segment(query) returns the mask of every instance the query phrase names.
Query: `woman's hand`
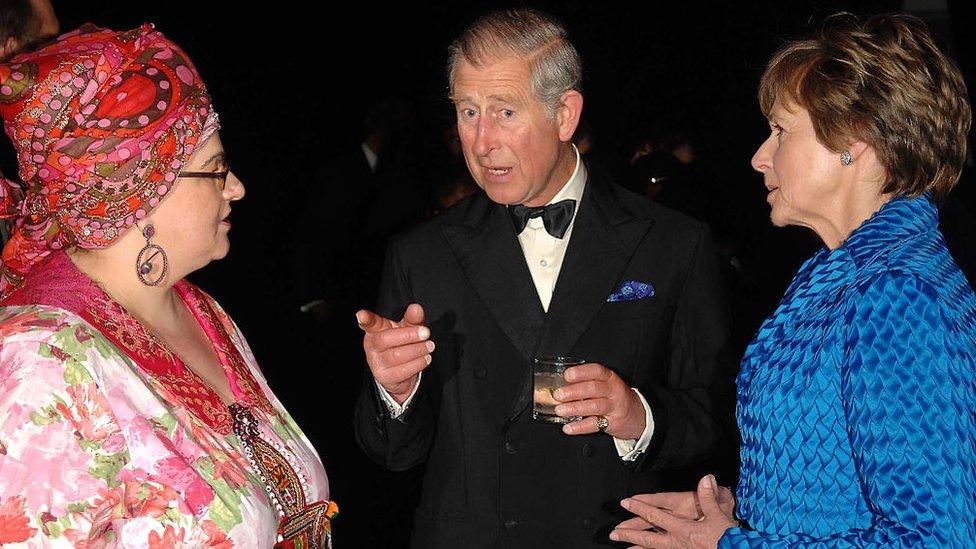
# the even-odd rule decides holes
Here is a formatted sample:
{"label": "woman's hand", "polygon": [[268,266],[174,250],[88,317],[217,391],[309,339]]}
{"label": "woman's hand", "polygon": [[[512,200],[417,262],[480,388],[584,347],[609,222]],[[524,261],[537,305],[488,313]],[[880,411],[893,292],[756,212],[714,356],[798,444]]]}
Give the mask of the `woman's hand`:
{"label": "woman's hand", "polygon": [[638,515],[619,524],[610,535],[612,540],[631,543],[633,547],[650,548],[714,548],[727,528],[739,526],[733,517],[734,500],[730,490],[718,487],[713,475],[701,478],[696,492],[648,494],[637,495],[621,502],[622,507]]}

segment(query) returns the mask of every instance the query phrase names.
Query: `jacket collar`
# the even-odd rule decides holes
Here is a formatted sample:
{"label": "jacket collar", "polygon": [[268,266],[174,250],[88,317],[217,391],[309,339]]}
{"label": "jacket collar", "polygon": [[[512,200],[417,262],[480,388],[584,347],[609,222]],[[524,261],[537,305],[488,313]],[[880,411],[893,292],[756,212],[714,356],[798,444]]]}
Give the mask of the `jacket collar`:
{"label": "jacket collar", "polygon": [[844,244],[831,253],[844,256],[853,262],[855,269],[859,271],[916,237],[932,230],[937,230],[939,219],[938,211],[928,194],[915,198],[895,197],[884,205],[850,234]]}

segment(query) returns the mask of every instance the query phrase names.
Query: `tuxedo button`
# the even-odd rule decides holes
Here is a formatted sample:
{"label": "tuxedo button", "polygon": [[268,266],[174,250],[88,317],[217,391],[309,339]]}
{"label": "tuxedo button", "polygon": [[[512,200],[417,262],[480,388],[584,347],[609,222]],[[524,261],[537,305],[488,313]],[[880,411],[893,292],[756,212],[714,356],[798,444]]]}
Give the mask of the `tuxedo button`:
{"label": "tuxedo button", "polygon": [[518,447],[516,443],[512,442],[506,442],[504,446],[506,452],[513,455],[517,453],[518,451]]}
{"label": "tuxedo button", "polygon": [[483,367],[479,367],[475,369],[474,374],[475,378],[479,379],[483,379],[487,376],[487,372],[485,368]]}
{"label": "tuxedo button", "polygon": [[582,519],[581,523],[581,527],[586,530],[594,529],[596,522],[592,517],[587,516]]}
{"label": "tuxedo button", "polygon": [[548,261],[546,259],[542,259],[541,261],[540,259],[540,266],[545,267],[549,266],[548,265]]}
{"label": "tuxedo button", "polygon": [[518,521],[514,519],[508,519],[510,520],[506,520],[504,524],[504,528],[508,530],[512,530],[516,529],[519,525],[519,521]]}
{"label": "tuxedo button", "polygon": [[588,443],[585,443],[582,447],[582,454],[583,456],[588,458],[593,456],[594,454],[594,450],[592,446]]}

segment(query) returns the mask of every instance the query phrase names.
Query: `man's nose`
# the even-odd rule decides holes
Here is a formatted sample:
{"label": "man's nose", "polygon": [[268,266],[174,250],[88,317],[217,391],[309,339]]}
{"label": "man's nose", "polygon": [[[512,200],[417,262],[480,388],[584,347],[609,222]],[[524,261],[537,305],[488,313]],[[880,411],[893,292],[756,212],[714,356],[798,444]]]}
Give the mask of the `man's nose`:
{"label": "man's nose", "polygon": [[474,144],[474,152],[479,156],[485,157],[498,147],[498,131],[497,124],[489,118],[483,117],[478,122]]}

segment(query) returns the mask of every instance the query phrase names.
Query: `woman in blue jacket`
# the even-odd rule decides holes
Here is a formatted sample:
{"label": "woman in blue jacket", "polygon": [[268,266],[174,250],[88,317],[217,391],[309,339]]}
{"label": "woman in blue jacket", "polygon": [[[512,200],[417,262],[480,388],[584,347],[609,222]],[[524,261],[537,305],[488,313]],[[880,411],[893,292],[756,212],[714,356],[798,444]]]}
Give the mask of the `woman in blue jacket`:
{"label": "woman in blue jacket", "polygon": [[763,175],[774,225],[804,225],[816,232],[826,245],[802,266],[773,315],[766,320],[746,352],[739,377],[737,417],[742,436],[741,477],[735,499],[710,476],[703,478],[696,493],[637,495],[621,503],[638,516],[619,525],[610,538],[646,547],[863,546],[904,547],[974,547],[976,538],[976,296],[949,253],[938,227],[937,205],[958,180],[964,161],[971,115],[962,78],[956,66],[939,51],[923,22],[909,16],[876,16],[863,22],[844,14],[829,19],[815,38],[789,43],[774,55],[762,78],[758,98],[772,130],[751,161]]}

